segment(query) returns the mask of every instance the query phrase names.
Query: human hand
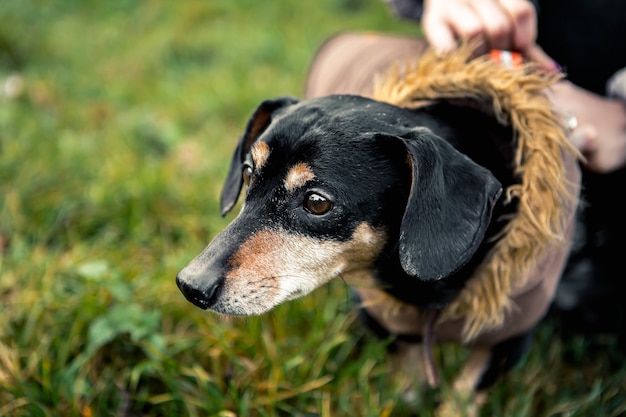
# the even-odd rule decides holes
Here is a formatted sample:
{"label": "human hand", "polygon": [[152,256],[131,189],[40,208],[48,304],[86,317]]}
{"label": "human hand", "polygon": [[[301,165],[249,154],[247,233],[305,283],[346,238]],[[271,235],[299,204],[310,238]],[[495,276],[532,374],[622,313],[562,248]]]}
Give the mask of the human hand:
{"label": "human hand", "polygon": [[581,152],[585,158],[585,166],[588,170],[598,173],[608,173],[626,166],[626,105],[621,101],[598,95],[583,89],[567,81],[561,81],[550,88],[549,97],[558,109],[566,114],[576,117],[577,125],[570,134],[570,140]]}
{"label": "human hand", "polygon": [[426,39],[434,49],[442,52],[453,49],[459,41],[477,40],[478,46],[473,55],[478,56],[486,53],[492,49],[498,49],[520,52],[525,59],[536,63],[542,69],[553,72],[559,71],[560,67],[535,43],[537,35],[537,18],[536,11],[532,3],[527,0],[424,0],[424,6],[421,23]]}

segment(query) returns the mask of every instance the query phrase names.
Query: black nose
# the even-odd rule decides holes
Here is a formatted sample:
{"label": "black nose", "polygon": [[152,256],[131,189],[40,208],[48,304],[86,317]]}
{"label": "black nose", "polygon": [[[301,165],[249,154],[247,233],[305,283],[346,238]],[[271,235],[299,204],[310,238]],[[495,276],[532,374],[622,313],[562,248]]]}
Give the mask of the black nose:
{"label": "black nose", "polygon": [[208,286],[207,288],[200,289],[190,284],[182,277],[181,278],[182,271],[176,277],[177,286],[188,301],[203,309],[208,309],[215,303],[221,291],[222,284],[218,282]]}

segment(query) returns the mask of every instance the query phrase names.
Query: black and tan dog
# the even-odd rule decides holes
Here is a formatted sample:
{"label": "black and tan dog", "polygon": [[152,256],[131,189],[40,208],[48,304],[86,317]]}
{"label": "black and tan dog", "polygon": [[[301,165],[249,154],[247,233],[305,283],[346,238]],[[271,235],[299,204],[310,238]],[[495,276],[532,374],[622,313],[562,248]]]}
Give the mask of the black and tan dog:
{"label": "black and tan dog", "polygon": [[[336,95],[306,100],[284,97],[265,101],[255,110],[236,148],[221,199],[223,216],[234,207],[243,186],[246,194],[240,213],[177,277],[177,285],[188,300],[202,308],[229,315],[259,315],[288,300],[300,297],[338,277],[356,287],[365,319],[382,333],[397,335],[405,370],[421,368],[433,383],[435,376],[428,355],[431,341],[467,343],[475,352],[454,385],[465,395],[486,389],[500,375],[514,365],[527,348],[533,328],[546,310],[566,256],[576,198],[578,175],[574,154],[570,152],[558,120],[541,91],[549,82],[540,77],[500,69],[481,61],[468,66],[425,57],[438,63],[437,76],[456,71],[467,75],[476,91],[476,81],[491,83],[496,76],[521,78],[512,92],[447,94],[437,81],[425,86],[423,71],[419,80],[397,79],[386,86],[386,102],[353,95]],[[444,404],[440,412],[454,414],[457,406]],[[518,97],[524,110],[515,108]]]}

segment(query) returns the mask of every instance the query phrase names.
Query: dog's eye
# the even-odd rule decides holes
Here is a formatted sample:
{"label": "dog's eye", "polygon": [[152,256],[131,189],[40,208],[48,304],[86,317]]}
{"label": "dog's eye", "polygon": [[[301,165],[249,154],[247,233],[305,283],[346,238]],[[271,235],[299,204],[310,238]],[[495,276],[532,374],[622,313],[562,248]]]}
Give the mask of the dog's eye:
{"label": "dog's eye", "polygon": [[249,165],[245,165],[243,169],[243,181],[246,186],[249,186],[253,174],[253,170],[251,166]]}
{"label": "dog's eye", "polygon": [[319,194],[315,193],[309,193],[305,199],[304,206],[306,210],[313,214],[318,215],[322,215],[326,213],[331,209],[333,205],[331,201],[325,197]]}

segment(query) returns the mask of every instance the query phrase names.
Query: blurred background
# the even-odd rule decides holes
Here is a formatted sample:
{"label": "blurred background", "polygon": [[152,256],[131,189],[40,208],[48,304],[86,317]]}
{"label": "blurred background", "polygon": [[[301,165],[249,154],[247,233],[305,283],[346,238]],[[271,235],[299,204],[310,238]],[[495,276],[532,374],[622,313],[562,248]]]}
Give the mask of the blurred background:
{"label": "blurred background", "polygon": [[[185,301],[175,285],[175,275],[232,217],[219,217],[218,198],[234,146],[251,112],[263,99],[283,95],[302,96],[307,69],[320,43],[336,32],[346,30],[384,31],[419,36],[419,26],[396,20],[382,0],[308,0],[292,1],[216,0],[204,1],[6,0],[0,3],[0,416],[428,416],[438,397],[430,390],[417,397],[418,411],[410,413],[402,403],[397,383],[388,373],[384,358],[385,341],[375,340],[358,325],[347,285],[337,281],[300,300],[285,304],[263,317],[227,318],[202,311]],[[626,374],[623,361],[608,348],[589,351],[583,338],[561,343],[547,323],[539,329],[537,343],[522,365],[501,383],[483,413],[490,416],[619,416],[626,412]],[[444,378],[453,374],[467,354],[462,348],[443,347],[434,352]]]}

